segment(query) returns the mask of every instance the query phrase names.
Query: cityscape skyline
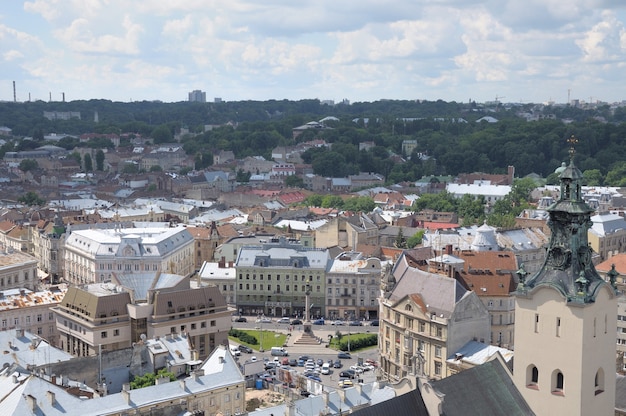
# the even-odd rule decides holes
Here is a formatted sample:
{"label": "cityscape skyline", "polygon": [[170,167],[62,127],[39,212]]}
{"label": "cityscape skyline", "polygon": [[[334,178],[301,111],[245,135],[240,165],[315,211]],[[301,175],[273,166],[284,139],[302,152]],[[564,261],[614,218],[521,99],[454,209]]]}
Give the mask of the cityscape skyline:
{"label": "cityscape skyline", "polygon": [[177,1],[156,4],[147,1],[95,0],[85,3],[36,0],[8,3],[0,13],[0,39],[3,73],[0,79],[0,101],[11,101],[15,101],[105,99],[120,101],[162,100],[168,102],[186,101],[189,91],[206,90],[208,102],[219,96],[226,101],[317,98],[323,100],[375,101],[381,99],[414,99],[454,101],[554,102],[564,103],[569,100],[615,102],[626,99],[621,82],[626,60],[626,4],[612,0],[579,0],[483,1],[442,0],[435,2],[397,0],[387,4],[373,1],[308,1],[295,4],[277,0],[259,5],[249,0],[227,2]]}

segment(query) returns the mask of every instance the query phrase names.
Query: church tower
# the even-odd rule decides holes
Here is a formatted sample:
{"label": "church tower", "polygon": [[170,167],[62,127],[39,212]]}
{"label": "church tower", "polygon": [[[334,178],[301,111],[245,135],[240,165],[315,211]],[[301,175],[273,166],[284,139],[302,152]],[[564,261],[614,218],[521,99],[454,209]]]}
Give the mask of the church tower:
{"label": "church tower", "polygon": [[590,227],[592,210],[583,200],[581,190],[582,173],[574,164],[575,144],[577,140],[572,136],[568,141],[570,145],[570,164],[560,172],[560,198],[548,208],[551,237],[542,269],[528,278],[522,264],[518,273],[520,280],[516,291],[514,381],[524,398],[536,414],[556,416],[561,415],[589,415],[606,416],[615,414],[615,369],[617,301],[614,275],[608,283],[600,277],[591,261],[592,253],[587,240],[587,231]]}

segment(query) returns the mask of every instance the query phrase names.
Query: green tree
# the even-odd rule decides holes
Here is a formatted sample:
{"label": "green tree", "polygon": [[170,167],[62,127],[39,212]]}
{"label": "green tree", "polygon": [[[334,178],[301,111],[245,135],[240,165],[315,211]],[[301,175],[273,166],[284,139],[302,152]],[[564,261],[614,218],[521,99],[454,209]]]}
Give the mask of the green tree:
{"label": "green tree", "polygon": [[302,188],[304,185],[303,179],[300,177],[296,175],[290,175],[285,178],[285,185],[289,187],[297,187]]}
{"label": "green tree", "polygon": [[159,165],[154,165],[150,167],[150,172],[162,172],[163,170],[161,166]]}
{"label": "green tree", "polygon": [[395,240],[394,245],[395,247],[405,249],[407,248],[407,241],[403,233],[402,227],[399,227],[398,233]]}
{"label": "green tree", "polygon": [[616,163],[612,165],[610,169],[607,173],[604,182],[606,186],[617,186],[619,187],[626,186],[626,162],[622,161]]}
{"label": "green tree", "polygon": [[129,174],[134,174],[139,172],[139,165],[135,163],[125,163],[123,169],[122,168],[122,173]]}
{"label": "green tree", "polygon": [[171,382],[176,381],[176,377],[174,373],[168,371],[164,367],[164,369],[159,370],[157,374],[152,373],[148,373],[143,376],[138,376],[134,377],[130,384],[131,389],[137,389],[154,385],[156,384],[156,379],[163,377],[169,378]]}
{"label": "green tree", "polygon": [[20,202],[26,205],[31,206],[41,206],[45,204],[46,203],[45,199],[41,198],[37,193],[30,191],[25,194],[21,196],[18,198],[18,202]]}
{"label": "green tree", "polygon": [[84,156],[84,164],[85,172],[89,172],[93,171],[93,164],[91,156],[88,152]]}
{"label": "green tree", "polygon": [[68,156],[69,158],[73,158],[78,164],[78,165],[82,167],[82,158],[81,154],[75,151],[75,152],[70,153]]}
{"label": "green tree", "polygon": [[307,206],[317,207],[321,207],[322,205],[323,196],[318,194],[312,194],[305,199],[304,204]]}
{"label": "green tree", "polygon": [[370,212],[374,209],[376,205],[372,197],[366,196],[360,196],[358,197],[353,197],[348,199],[344,201],[343,209],[350,211],[361,212]]}
{"label": "green tree", "polygon": [[421,244],[425,230],[419,230],[412,236],[406,240],[407,249],[408,248],[413,248]]}
{"label": "green tree", "polygon": [[95,156],[96,166],[96,170],[100,171],[104,171],[104,165],[105,155],[103,150],[99,148],[96,152]]}
{"label": "green tree", "polygon": [[154,144],[166,143],[170,143],[173,139],[173,135],[170,129],[167,125],[160,125],[153,130],[150,135],[153,140]]}
{"label": "green tree", "polygon": [[244,169],[239,169],[236,174],[236,181],[241,183],[245,183],[249,182],[251,175],[251,173],[243,170]]}
{"label": "green tree", "polygon": [[322,198],[322,200],[321,207],[326,208],[341,208],[343,205],[343,200],[340,196],[336,195],[327,195]]}
{"label": "green tree", "polygon": [[603,182],[603,176],[600,170],[598,169],[588,169],[590,170],[585,170],[583,173],[583,178],[586,186],[601,186]]}
{"label": "green tree", "polygon": [[35,170],[39,167],[37,161],[33,159],[23,159],[20,163],[18,167],[23,172],[27,172]]}

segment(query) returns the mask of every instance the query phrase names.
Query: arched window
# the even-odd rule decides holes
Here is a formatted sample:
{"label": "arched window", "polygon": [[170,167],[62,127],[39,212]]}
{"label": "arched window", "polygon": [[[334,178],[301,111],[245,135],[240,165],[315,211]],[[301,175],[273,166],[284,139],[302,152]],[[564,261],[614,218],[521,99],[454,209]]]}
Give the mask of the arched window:
{"label": "arched window", "polygon": [[595,395],[597,395],[603,392],[604,392],[604,378],[605,380],[603,368],[602,370],[601,367],[597,372],[595,376],[594,386],[595,388]]}
{"label": "arched window", "polygon": [[412,306],[407,304],[405,307],[405,311],[411,312],[412,310]]}
{"label": "arched window", "polygon": [[526,374],[526,386],[530,388],[537,389],[538,389],[539,372],[537,367],[532,364],[527,367]]}
{"label": "arched window", "polygon": [[564,393],[564,377],[563,373],[559,370],[558,369],[553,371],[551,379],[551,392],[554,394],[563,395]]}

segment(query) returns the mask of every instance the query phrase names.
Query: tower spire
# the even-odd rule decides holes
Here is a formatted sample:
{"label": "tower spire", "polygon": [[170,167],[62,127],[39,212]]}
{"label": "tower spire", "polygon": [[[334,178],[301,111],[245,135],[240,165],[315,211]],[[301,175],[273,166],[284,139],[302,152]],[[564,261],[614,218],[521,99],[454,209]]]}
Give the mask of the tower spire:
{"label": "tower spire", "polygon": [[523,279],[521,275],[517,294],[522,296],[536,287],[546,285],[557,289],[569,302],[586,304],[594,301],[597,290],[607,283],[598,274],[591,260],[592,256],[592,251],[588,244],[587,231],[592,226],[591,217],[594,211],[583,199],[581,189],[583,176],[581,171],[574,164],[575,147],[578,142],[577,138],[573,135],[567,139],[569,146],[570,163],[559,175],[561,192],[559,200],[547,209],[549,216],[549,226],[551,230],[551,237],[545,261],[541,269],[528,279]]}

